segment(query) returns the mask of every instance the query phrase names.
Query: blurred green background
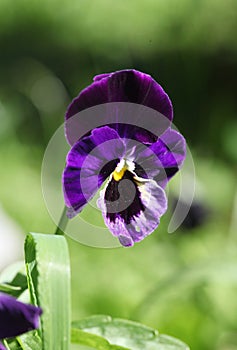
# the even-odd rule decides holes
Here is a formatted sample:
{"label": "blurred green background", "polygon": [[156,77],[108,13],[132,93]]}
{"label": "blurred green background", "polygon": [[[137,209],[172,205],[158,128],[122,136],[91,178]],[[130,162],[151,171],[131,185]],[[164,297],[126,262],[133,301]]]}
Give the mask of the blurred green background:
{"label": "blurred green background", "polygon": [[[236,178],[237,144],[237,110],[236,87],[237,65],[237,2],[233,0],[132,0],[128,1],[90,0],[43,0],[39,1],[19,0],[0,0],[0,204],[5,212],[20,226],[23,232],[53,232],[54,226],[43,201],[40,178],[42,157],[46,146],[56,128],[62,124],[66,106],[79,91],[90,83],[95,74],[127,68],[134,68],[150,74],[162,85],[171,97],[174,107],[176,125],[185,136],[194,158],[197,180],[196,200],[198,204],[185,226],[172,234],[166,233],[171,213],[166,214],[157,232],[131,249],[97,249],[84,246],[69,239],[72,267],[73,319],[100,313],[137,320],[183,340],[189,344],[193,350],[232,350],[237,349],[237,184]],[[172,180],[171,193],[176,191],[176,180]]]}

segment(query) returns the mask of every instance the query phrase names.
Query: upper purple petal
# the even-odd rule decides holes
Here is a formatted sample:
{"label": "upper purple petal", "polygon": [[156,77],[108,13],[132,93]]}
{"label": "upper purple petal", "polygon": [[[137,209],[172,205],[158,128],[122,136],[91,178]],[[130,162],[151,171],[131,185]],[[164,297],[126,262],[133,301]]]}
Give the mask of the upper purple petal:
{"label": "upper purple petal", "polygon": [[[66,113],[65,118],[67,120],[82,111],[91,107],[107,103],[116,102],[126,102],[143,105],[151,108],[162,114],[171,122],[173,118],[173,111],[171,102],[168,96],[164,90],[150,75],[132,69],[130,70],[123,70],[112,73],[98,75],[94,78],[94,82],[82,91],[72,102],[69,106]],[[67,137],[70,141],[70,126],[67,123],[65,124]]]}
{"label": "upper purple petal", "polygon": [[158,136],[151,132],[141,127],[135,125],[119,123],[117,124],[109,124],[109,126],[115,129],[118,133],[121,138],[124,138],[131,139],[143,144],[151,144],[157,141]]}
{"label": "upper purple petal", "polygon": [[68,214],[69,218],[75,216],[83,207],[95,194],[98,189],[115,168],[120,159],[123,155],[125,149],[124,144],[115,130],[107,126],[95,129],[94,129],[90,135],[80,139],[71,149],[68,154],[66,167],[63,174],[63,187],[65,200],[66,204],[69,209]]}
{"label": "upper purple petal", "polygon": [[93,81],[98,81],[112,74],[110,73],[104,73],[94,76]]}
{"label": "upper purple petal", "polygon": [[152,108],[156,110],[165,116],[170,120],[172,120],[173,116],[172,104],[168,96],[163,89],[150,75],[132,69],[130,70],[123,70],[112,73],[98,75],[94,78],[94,82],[80,93],[78,97],[75,98],[69,106],[66,115],[66,119],[85,109],[99,104],[111,102],[130,102],[140,104]]}
{"label": "upper purple petal", "polygon": [[14,298],[6,294],[0,293],[0,339],[14,337],[21,334],[39,327],[39,317],[42,313],[41,309],[32,305],[23,303],[18,301]]}

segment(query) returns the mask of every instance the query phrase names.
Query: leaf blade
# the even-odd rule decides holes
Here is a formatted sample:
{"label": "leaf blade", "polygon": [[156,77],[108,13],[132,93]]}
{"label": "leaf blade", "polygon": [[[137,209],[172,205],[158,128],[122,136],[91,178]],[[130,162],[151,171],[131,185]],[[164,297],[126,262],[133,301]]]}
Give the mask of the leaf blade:
{"label": "leaf blade", "polygon": [[[139,323],[128,320],[113,318],[103,315],[98,315],[94,316],[91,316],[85,319],[78,321],[72,323],[72,342],[74,342],[93,347],[100,350],[115,349],[144,350],[189,350],[189,347],[181,341],[175,338],[166,335],[160,334],[155,330]],[[76,330],[81,331],[76,334]]]}
{"label": "leaf blade", "polygon": [[70,332],[70,266],[68,248],[65,237],[61,236],[49,235],[37,233],[31,233],[27,235],[25,245],[25,258],[28,282],[29,289],[31,300],[34,304],[39,306],[43,309],[43,313],[41,317],[41,326],[40,331],[42,338],[42,342],[43,350],[69,350]]}

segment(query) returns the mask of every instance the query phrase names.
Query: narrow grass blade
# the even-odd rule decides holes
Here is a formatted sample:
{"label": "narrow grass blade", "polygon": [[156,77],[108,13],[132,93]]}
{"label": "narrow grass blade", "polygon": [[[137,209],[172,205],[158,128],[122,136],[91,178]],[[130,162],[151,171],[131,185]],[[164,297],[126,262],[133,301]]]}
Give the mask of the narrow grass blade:
{"label": "narrow grass blade", "polygon": [[71,307],[70,302],[70,264],[67,243],[65,237],[52,235],[33,233],[27,234],[25,245],[25,258],[29,291],[32,303],[39,306],[43,309],[43,313],[41,317],[41,323],[40,334],[42,338],[42,350],[68,350],[70,341],[70,311]]}

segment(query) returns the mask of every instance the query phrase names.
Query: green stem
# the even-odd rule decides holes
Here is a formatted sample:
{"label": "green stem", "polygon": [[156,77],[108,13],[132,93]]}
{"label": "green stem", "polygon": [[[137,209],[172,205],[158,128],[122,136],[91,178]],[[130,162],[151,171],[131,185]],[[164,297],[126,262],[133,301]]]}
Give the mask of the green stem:
{"label": "green stem", "polygon": [[[232,243],[236,241],[236,237],[237,221],[237,182],[235,185],[235,189],[234,194],[233,201],[231,204],[231,214],[229,226],[229,246],[231,249],[234,245]],[[236,169],[235,170],[236,172]]]}
{"label": "green stem", "polygon": [[58,225],[54,234],[57,235],[64,235],[64,231],[66,227],[68,222],[68,218],[66,214],[67,212],[67,207],[65,206],[61,215]]}
{"label": "green stem", "polygon": [[9,348],[7,341],[4,339],[3,338],[2,342],[6,349],[9,350],[10,350],[10,346]]}

